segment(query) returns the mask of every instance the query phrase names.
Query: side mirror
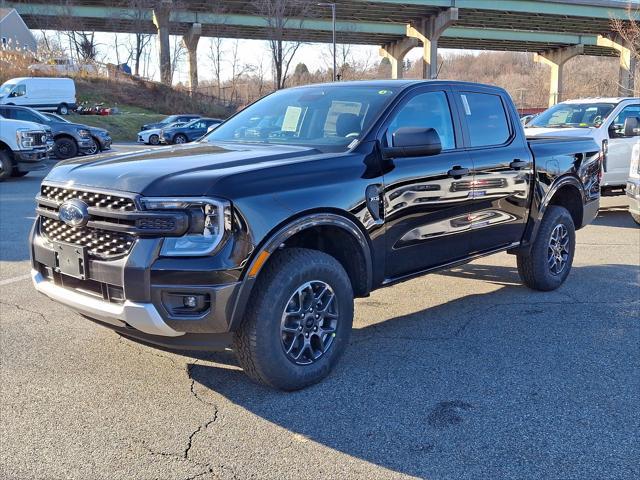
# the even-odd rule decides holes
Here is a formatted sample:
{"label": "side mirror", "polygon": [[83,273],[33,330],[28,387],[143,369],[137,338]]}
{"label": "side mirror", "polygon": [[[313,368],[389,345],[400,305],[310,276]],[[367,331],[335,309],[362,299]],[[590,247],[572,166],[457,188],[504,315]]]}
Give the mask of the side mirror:
{"label": "side mirror", "polygon": [[636,117],[627,117],[625,120],[623,130],[624,136],[629,137],[640,136],[640,118]]}
{"label": "side mirror", "polygon": [[401,127],[392,134],[392,141],[393,145],[384,149],[384,155],[388,158],[427,156],[439,154],[442,150],[442,146],[440,138],[436,130],[432,128],[412,127]]}

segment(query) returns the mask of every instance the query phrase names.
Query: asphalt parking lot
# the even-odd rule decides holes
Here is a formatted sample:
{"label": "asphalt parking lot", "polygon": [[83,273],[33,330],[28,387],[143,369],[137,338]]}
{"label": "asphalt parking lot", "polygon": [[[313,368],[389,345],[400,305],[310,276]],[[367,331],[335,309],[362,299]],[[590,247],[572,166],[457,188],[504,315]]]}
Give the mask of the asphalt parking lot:
{"label": "asphalt parking lot", "polygon": [[327,381],[297,393],[275,392],[248,382],[231,354],[181,354],[156,350],[119,337],[113,332],[89,322],[33,291],[29,278],[27,235],[33,219],[33,199],[43,175],[32,175],[0,184],[0,407],[2,430],[0,441],[0,477],[7,479],[197,479],[293,478],[370,479],[404,478],[453,479],[634,479],[640,477],[640,231],[626,211],[626,197],[605,198],[596,223],[578,232],[575,266],[564,287],[549,293],[532,292],[519,284],[514,258],[505,254],[484,258],[449,272],[434,274],[382,290],[356,302],[355,329],[349,351]]}

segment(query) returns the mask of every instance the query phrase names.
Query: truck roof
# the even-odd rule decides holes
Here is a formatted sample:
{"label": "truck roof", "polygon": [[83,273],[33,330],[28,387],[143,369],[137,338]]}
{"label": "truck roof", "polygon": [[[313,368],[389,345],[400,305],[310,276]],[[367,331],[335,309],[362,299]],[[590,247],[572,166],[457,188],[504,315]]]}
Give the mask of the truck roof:
{"label": "truck roof", "polygon": [[574,99],[561,102],[570,104],[575,103],[619,103],[623,101],[627,101],[632,100],[639,101],[640,97],[590,97],[588,98]]}
{"label": "truck roof", "polygon": [[381,88],[405,88],[412,85],[427,84],[457,85],[464,86],[481,86],[485,88],[491,88],[501,92],[505,90],[498,86],[485,84],[474,82],[440,79],[395,79],[393,80],[387,79],[385,80],[358,80],[334,82],[308,84],[289,88],[328,87],[355,86],[371,86]]}

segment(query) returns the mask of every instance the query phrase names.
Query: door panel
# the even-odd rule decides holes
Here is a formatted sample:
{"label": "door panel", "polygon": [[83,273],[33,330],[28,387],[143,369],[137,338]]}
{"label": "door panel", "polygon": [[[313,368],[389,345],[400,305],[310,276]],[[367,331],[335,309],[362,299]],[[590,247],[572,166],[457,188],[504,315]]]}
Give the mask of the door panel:
{"label": "door panel", "polygon": [[471,197],[469,222],[473,231],[472,254],[503,247],[521,240],[528,216],[528,203],[533,170],[532,156],[527,145],[517,137],[513,118],[501,97],[494,93],[463,91],[458,97],[463,112],[462,116],[468,135],[469,152],[474,166],[474,177],[472,182],[459,187],[469,189]]}
{"label": "door panel", "polygon": [[386,160],[384,180],[384,201],[387,257],[386,266],[386,278],[392,279],[444,264],[468,256],[471,246],[471,237],[468,223],[469,203],[469,192],[457,188],[460,183],[469,181],[471,177],[467,174],[454,177],[448,174],[455,167],[471,171],[473,167],[469,155],[457,146],[461,143],[459,127],[451,99],[442,88],[423,87],[409,94],[395,110],[384,128],[383,144],[391,145],[391,134],[401,127],[434,128],[440,136],[444,151],[437,155]]}
{"label": "door panel", "polygon": [[614,118],[608,128],[609,136],[605,179],[605,183],[617,185],[625,185],[628,177],[632,151],[634,146],[640,141],[638,137],[624,137],[623,128],[625,120],[628,116],[640,117],[640,104],[633,104],[627,106],[623,109]]}

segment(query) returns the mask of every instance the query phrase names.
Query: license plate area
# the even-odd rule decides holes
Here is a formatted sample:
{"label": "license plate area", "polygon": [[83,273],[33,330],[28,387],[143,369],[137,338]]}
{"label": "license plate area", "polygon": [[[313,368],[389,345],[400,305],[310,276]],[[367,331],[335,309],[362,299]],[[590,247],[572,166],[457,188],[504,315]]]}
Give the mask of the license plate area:
{"label": "license plate area", "polygon": [[56,260],[56,270],[60,273],[83,280],[88,279],[88,268],[87,251],[86,247],[82,247],[68,244],[55,243],[53,244]]}

